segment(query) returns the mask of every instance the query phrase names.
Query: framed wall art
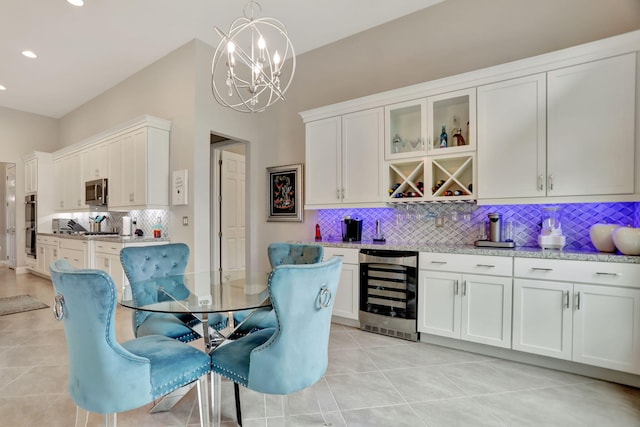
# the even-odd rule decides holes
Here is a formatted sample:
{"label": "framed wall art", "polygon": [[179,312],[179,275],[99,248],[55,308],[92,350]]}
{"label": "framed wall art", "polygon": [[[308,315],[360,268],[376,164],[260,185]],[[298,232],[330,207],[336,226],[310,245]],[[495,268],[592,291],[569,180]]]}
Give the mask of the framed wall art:
{"label": "framed wall art", "polygon": [[294,164],[285,166],[271,167],[267,168],[268,194],[268,214],[267,221],[284,221],[303,222],[303,205],[302,164]]}

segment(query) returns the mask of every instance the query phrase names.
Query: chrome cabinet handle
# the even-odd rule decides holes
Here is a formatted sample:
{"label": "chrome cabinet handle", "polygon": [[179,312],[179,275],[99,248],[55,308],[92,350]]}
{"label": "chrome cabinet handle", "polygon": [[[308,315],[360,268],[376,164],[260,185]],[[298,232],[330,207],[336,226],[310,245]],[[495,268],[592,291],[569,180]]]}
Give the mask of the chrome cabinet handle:
{"label": "chrome cabinet handle", "polygon": [[454,295],[458,295],[459,289],[459,282],[460,281],[456,280],[454,282]]}
{"label": "chrome cabinet handle", "polygon": [[336,198],[339,199],[340,199],[340,189],[338,188],[336,188]]}
{"label": "chrome cabinet handle", "polygon": [[431,261],[431,264],[444,265],[448,263],[445,261]]}
{"label": "chrome cabinet handle", "polygon": [[548,177],[548,186],[549,190],[553,191],[553,174],[550,174]]}
{"label": "chrome cabinet handle", "polygon": [[565,294],[565,306],[568,310],[570,302],[570,298],[569,291],[566,291]]}
{"label": "chrome cabinet handle", "polygon": [[576,292],[575,297],[575,305],[577,310],[580,310],[580,292]]}
{"label": "chrome cabinet handle", "polygon": [[495,265],[485,264],[478,264],[475,266],[480,267],[491,268],[495,268]]}
{"label": "chrome cabinet handle", "polygon": [[617,277],[622,276],[622,273],[618,273],[604,272],[597,272],[594,274],[604,276],[612,276]]}
{"label": "chrome cabinet handle", "polygon": [[553,271],[553,269],[551,268],[546,268],[532,267],[531,270],[534,271],[539,271],[546,272]]}
{"label": "chrome cabinet handle", "polygon": [[538,184],[537,186],[539,191],[543,191],[543,175],[538,175]]}
{"label": "chrome cabinet handle", "polygon": [[462,285],[462,296],[466,296],[467,287],[466,280],[463,280]]}

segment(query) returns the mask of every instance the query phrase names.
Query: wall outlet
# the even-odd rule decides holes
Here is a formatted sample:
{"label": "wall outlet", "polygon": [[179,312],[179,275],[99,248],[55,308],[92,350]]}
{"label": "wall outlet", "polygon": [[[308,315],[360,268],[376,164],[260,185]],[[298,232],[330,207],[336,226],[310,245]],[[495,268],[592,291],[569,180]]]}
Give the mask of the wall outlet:
{"label": "wall outlet", "polygon": [[183,216],[182,218],[182,222],[183,226],[187,226],[189,225],[188,216]]}
{"label": "wall outlet", "polygon": [[445,220],[444,216],[439,216],[435,218],[435,226],[438,227],[443,227],[444,225],[444,220]]}

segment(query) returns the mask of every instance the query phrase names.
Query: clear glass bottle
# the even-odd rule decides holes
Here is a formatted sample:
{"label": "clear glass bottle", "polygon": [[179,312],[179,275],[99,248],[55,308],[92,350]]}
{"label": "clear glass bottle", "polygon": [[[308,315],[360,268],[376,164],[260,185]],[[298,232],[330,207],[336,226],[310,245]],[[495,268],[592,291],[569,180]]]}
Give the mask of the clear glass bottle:
{"label": "clear glass bottle", "polygon": [[157,221],[153,226],[153,234],[154,238],[161,238],[162,236],[162,227],[161,218],[159,217],[158,216]]}

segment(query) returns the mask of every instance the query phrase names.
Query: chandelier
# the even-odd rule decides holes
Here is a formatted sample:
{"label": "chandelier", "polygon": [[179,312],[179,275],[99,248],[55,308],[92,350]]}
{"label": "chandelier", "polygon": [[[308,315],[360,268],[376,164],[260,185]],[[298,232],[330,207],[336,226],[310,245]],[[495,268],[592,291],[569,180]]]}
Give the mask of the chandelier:
{"label": "chandelier", "polygon": [[[244,6],[243,16],[234,19],[227,34],[215,26],[215,30],[221,39],[216,49],[212,62],[212,92],[216,101],[222,105],[240,112],[262,112],[280,99],[285,100],[284,95],[293,78],[296,62],[294,50],[284,25],[278,20],[271,18],[259,18],[255,16],[262,11],[260,4],[252,0]],[[290,57],[292,61],[284,61]]]}

